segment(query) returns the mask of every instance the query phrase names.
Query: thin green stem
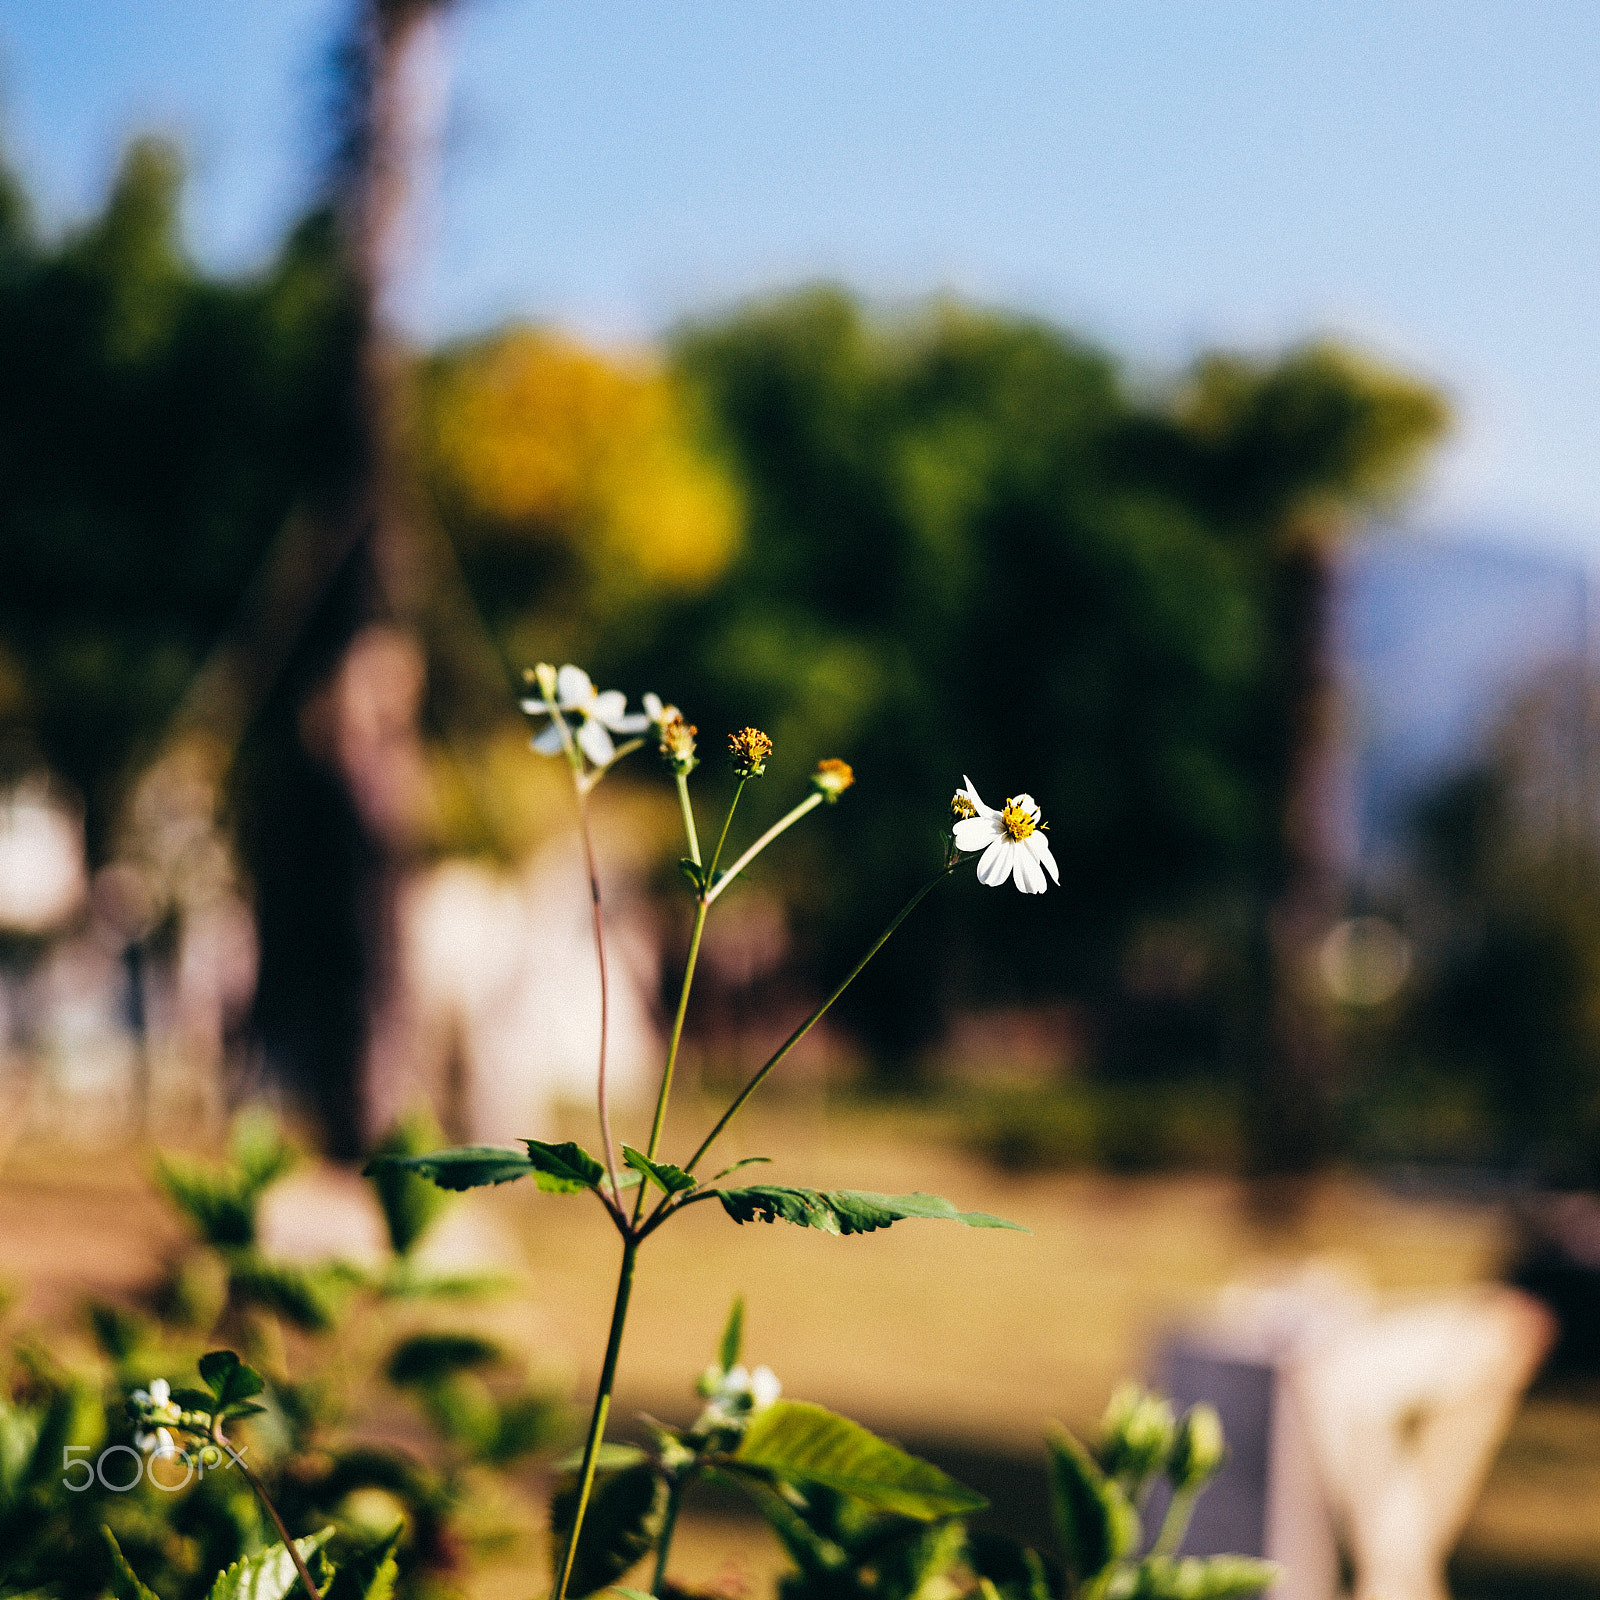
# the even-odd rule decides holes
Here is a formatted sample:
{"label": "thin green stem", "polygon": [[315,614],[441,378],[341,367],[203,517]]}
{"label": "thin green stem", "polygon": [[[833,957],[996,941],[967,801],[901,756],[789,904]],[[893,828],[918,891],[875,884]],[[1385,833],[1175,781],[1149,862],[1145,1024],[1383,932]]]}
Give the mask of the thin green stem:
{"label": "thin green stem", "polygon": [[1176,1553],[1188,1528],[1198,1495],[1196,1490],[1177,1490],[1172,1498],[1156,1541],[1149,1552],[1150,1556],[1168,1556]]}
{"label": "thin green stem", "polygon": [[686,774],[677,771],[675,778],[690,856],[697,868],[702,864],[699,842],[689,794]]}
{"label": "thin green stem", "polygon": [[581,1465],[578,1499],[559,1578],[552,1600],[564,1600],[573,1569],[584,1519],[592,1492],[597,1457],[608,1417],[639,1245],[636,1238],[630,1236],[625,1239],[606,1353]]}
{"label": "thin green stem", "polygon": [[708,889],[707,903],[714,902],[727,886],[735,880],[744,868],[774,840],[801,818],[823,802],[824,796],[815,791],[762,834],[738,859],[719,880]]}
{"label": "thin green stem", "polygon": [[749,778],[740,778],[731,802],[715,849],[708,869],[705,874],[705,885],[709,888],[715,876],[717,868],[731,826],[732,818]]}
{"label": "thin green stem", "polygon": [[[646,1154],[651,1160],[655,1158],[661,1136],[695,970],[709,909],[709,902],[702,897],[697,903],[684,975]],[[642,1204],[645,1185],[641,1184],[640,1200]]]}
{"label": "thin green stem", "polygon": [[689,1470],[674,1475],[671,1484],[661,1532],[659,1537],[656,1562],[649,1590],[650,1595],[659,1595],[665,1579],[670,1548],[681,1503],[689,1482]]}
{"label": "thin green stem", "polygon": [[787,1039],[741,1090],[684,1167],[691,1173],[743,1105],[766,1078],[832,1006],[927,894],[961,864],[957,859],[918,889],[834,990]]}

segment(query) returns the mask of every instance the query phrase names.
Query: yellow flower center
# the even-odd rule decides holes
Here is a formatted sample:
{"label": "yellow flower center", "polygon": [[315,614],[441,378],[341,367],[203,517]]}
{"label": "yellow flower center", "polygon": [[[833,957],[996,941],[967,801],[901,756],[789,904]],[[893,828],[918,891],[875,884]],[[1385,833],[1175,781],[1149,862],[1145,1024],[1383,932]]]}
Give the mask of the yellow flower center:
{"label": "yellow flower center", "polygon": [[957,820],[964,820],[969,819],[977,815],[976,806],[964,791],[958,791],[953,796],[951,802],[951,809],[954,816]]}
{"label": "yellow flower center", "polygon": [[1008,799],[1001,813],[1002,825],[1013,840],[1020,843],[1036,831],[1037,823],[1034,815],[1022,808],[1014,799]]}

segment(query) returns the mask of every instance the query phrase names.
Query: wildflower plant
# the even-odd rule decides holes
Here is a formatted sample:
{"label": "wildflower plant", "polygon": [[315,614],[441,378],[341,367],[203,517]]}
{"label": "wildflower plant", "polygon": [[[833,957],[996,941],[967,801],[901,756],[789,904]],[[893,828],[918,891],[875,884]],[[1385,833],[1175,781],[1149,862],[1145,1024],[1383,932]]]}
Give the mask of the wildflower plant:
{"label": "wildflower plant", "polygon": [[[570,772],[588,874],[601,997],[597,1092],[600,1151],[594,1154],[577,1144],[525,1140],[521,1149],[477,1145],[418,1156],[384,1156],[379,1163],[424,1175],[445,1188],[462,1189],[529,1177],[546,1193],[590,1193],[605,1210],[618,1231],[621,1250],[617,1286],[601,1375],[580,1461],[560,1525],[563,1541],[553,1600],[587,1592],[599,1568],[578,1566],[585,1524],[605,1450],[605,1433],[639,1251],[652,1235],[691,1205],[715,1201],[735,1223],[782,1221],[838,1235],[864,1234],[909,1219],[945,1220],[982,1228],[1012,1228],[1016,1225],[929,1194],[889,1195],[850,1190],[823,1191],[778,1184],[732,1184],[727,1181],[756,1156],[704,1178],[700,1171],[713,1147],[751,1096],[811,1030],[926,894],[979,851],[981,880],[998,884],[1011,876],[1026,893],[1043,889],[1045,866],[1055,875],[1036,806],[1025,796],[992,813],[966,784],[982,837],[958,824],[939,866],[832,991],[745,1083],[693,1150],[676,1162],[661,1149],[668,1107],[706,921],[713,908],[764,851],[815,808],[839,802],[856,781],[850,765],[836,758],[819,762],[800,801],[723,867],[741,795],[748,784],[764,777],[775,758],[772,739],[757,727],[739,728],[727,741],[736,788],[709,855],[703,851],[688,782],[699,763],[697,731],[678,708],[647,694],[641,712],[631,714],[620,691],[599,691],[581,668],[541,664],[527,676],[538,692],[522,705],[539,723],[534,749],[564,759]],[[679,864],[695,899],[689,945],[650,1128],[641,1146],[613,1138],[606,1069],[609,999],[601,894],[588,815],[590,793],[626,754],[644,746],[650,736],[678,791],[687,853]],[[729,1361],[708,1398],[707,1416],[733,1415],[736,1395],[755,1403],[767,1390]],[[657,1581],[663,1576],[667,1541],[663,1539]]]}

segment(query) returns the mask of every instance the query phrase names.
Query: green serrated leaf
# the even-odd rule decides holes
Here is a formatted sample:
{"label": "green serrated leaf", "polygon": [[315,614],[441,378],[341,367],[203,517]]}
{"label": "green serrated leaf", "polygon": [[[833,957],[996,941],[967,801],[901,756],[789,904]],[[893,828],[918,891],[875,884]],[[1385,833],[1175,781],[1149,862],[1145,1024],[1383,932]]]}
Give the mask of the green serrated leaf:
{"label": "green serrated leaf", "polygon": [[719,1345],[719,1364],[724,1372],[730,1371],[739,1361],[742,1348],[745,1303],[743,1295],[737,1295],[731,1305],[728,1318]]}
{"label": "green serrated leaf", "polygon": [[626,1165],[652,1181],[666,1193],[671,1194],[683,1193],[696,1187],[698,1180],[674,1164],[653,1161],[641,1152],[625,1143],[621,1148]]}
{"label": "green serrated leaf", "polygon": [[181,1388],[170,1391],[170,1400],[182,1410],[212,1412],[217,1404],[215,1396],[208,1391],[191,1388]]}
{"label": "green serrated leaf", "polygon": [[[660,1534],[666,1509],[667,1485],[649,1462],[602,1474],[597,1471],[567,1591],[572,1600],[578,1600],[610,1585],[653,1549]],[[578,1481],[575,1474],[569,1476],[551,1500],[552,1559],[558,1574],[564,1558],[578,1499]]]}
{"label": "green serrated leaf", "polygon": [[605,1168],[599,1160],[573,1141],[555,1144],[529,1139],[523,1141],[528,1151],[530,1161],[540,1177],[551,1179],[564,1191],[598,1188],[605,1176]]}
{"label": "green serrated leaf", "polygon": [[[407,1256],[450,1203],[440,1186],[417,1172],[393,1163],[367,1168],[384,1216],[392,1248],[397,1256]],[[401,1121],[374,1153],[378,1155],[421,1156],[439,1149],[442,1136],[433,1117],[418,1113]]]}
{"label": "green serrated leaf", "polygon": [[820,1191],[780,1185],[764,1185],[716,1191],[725,1212],[738,1222],[782,1220],[836,1235],[848,1235],[875,1231],[907,1219],[950,1220],[975,1228],[999,1228],[1027,1232],[1021,1226],[984,1213],[960,1212],[947,1200],[930,1194],[887,1195],[861,1191]]}
{"label": "green serrated leaf", "polygon": [[978,1511],[988,1502],[932,1465],[899,1449],[846,1418],[807,1402],[779,1401],[753,1417],[729,1464],[766,1471],[781,1479],[821,1485],[847,1495],[876,1510],[926,1521]]}
{"label": "green serrated leaf", "polygon": [[421,1333],[402,1340],[392,1352],[385,1371],[389,1381],[399,1387],[424,1385],[440,1381],[459,1371],[474,1369],[502,1361],[505,1353],[500,1345],[480,1336],[464,1333]]}
{"label": "green serrated leaf", "polygon": [[360,1554],[342,1559],[332,1581],[323,1592],[323,1600],[392,1600],[398,1569],[395,1550],[404,1529],[403,1520],[387,1537]]}
{"label": "green serrated leaf", "polygon": [[716,1182],[749,1165],[756,1164],[772,1164],[772,1158],[761,1156],[750,1156],[739,1160],[715,1175],[711,1182]]}
{"label": "green serrated leaf", "polygon": [[1115,1562],[1133,1553],[1140,1541],[1139,1516],[1119,1484],[1106,1476],[1083,1445],[1064,1428],[1054,1427],[1047,1436],[1053,1510],[1067,1565],[1081,1585],[1090,1586]]}
{"label": "green serrated leaf", "polygon": [[101,1532],[110,1554],[113,1568],[112,1587],[119,1600],[159,1600],[155,1593],[142,1583],[125,1558],[109,1526],[101,1525]]}
{"label": "green serrated leaf", "polygon": [[218,1409],[223,1409],[238,1401],[246,1400],[265,1391],[265,1381],[259,1373],[243,1363],[234,1351],[224,1349],[210,1352],[200,1358],[198,1368],[201,1377],[211,1391]]}
{"label": "green serrated leaf", "polygon": [[1176,1559],[1152,1557],[1141,1563],[1135,1573],[1133,1586],[1128,1590],[1130,1600],[1237,1600],[1241,1597],[1257,1595],[1281,1578],[1283,1569],[1275,1563],[1237,1554]]}
{"label": "green serrated leaf", "polygon": [[[290,1553],[282,1543],[276,1543],[258,1554],[243,1558],[218,1575],[207,1596],[207,1600],[283,1600],[300,1580]],[[295,1546],[306,1563],[334,1536],[336,1529],[328,1527],[313,1535],[295,1540]]]}
{"label": "green serrated leaf", "polygon": [[537,1169],[525,1152],[514,1148],[488,1145],[471,1145],[408,1156],[380,1155],[371,1160],[364,1169],[364,1176],[374,1177],[388,1167],[419,1174],[441,1188],[456,1191],[503,1183],[533,1175]]}

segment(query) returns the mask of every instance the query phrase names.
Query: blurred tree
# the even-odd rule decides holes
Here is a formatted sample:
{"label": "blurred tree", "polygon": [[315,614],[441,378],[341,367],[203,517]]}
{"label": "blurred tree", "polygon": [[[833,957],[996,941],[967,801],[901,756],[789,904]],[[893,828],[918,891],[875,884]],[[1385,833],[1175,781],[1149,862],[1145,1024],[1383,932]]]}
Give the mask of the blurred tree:
{"label": "blurred tree", "polygon": [[170,148],[145,140],[130,147],[102,216],[57,247],[37,240],[14,182],[0,179],[0,539],[7,576],[0,588],[0,746],[11,769],[43,762],[69,778],[86,799],[91,857],[103,861],[111,843],[120,797],[135,764],[151,755],[298,500],[336,477],[344,452],[340,415],[328,381],[328,356],[346,316],[325,225],[315,220],[298,230],[263,276],[239,285],[207,281],[184,258],[177,240],[178,161]]}
{"label": "blurred tree", "polygon": [[[1324,656],[1327,559],[1338,529],[1395,484],[1443,423],[1443,406],[1430,391],[1330,349],[1310,348],[1273,363],[1203,361],[1170,403],[1135,398],[1108,357],[1039,322],[942,305],[903,322],[873,325],[843,292],[821,288],[681,333],[677,358],[738,466],[750,507],[750,534],[720,582],[700,599],[656,612],[654,631],[618,667],[680,689],[689,712],[707,728],[760,720],[795,774],[823,753],[858,762],[864,803],[829,813],[826,829],[790,847],[800,867],[788,885],[802,924],[834,959],[866,938],[925,869],[950,791],[964,768],[989,795],[1027,787],[1045,802],[1066,891],[1021,904],[983,895],[957,919],[930,903],[941,936],[892,945],[850,997],[850,1015],[891,1071],[902,1071],[940,1027],[955,971],[980,972],[988,994],[1074,991],[1106,999],[1129,933],[1141,917],[1247,881],[1257,926],[1308,927],[1326,857],[1316,824],[1328,701]],[[1243,1007],[1263,1102],[1325,1092],[1325,1068],[1298,1057],[1280,1013],[1301,990],[1296,941],[1257,935],[1252,993]],[[874,863],[871,895],[845,876],[844,859]],[[777,810],[780,786],[768,783],[751,804]],[[1291,1148],[1303,1160],[1321,1129]]]}

